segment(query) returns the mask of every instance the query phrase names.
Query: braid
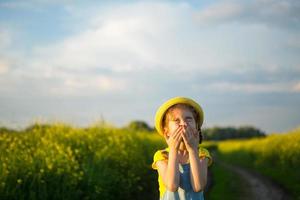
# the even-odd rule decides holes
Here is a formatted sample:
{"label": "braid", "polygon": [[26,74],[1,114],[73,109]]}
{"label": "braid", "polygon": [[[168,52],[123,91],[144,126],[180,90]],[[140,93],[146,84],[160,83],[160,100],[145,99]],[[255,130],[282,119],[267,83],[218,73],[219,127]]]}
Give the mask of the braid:
{"label": "braid", "polygon": [[201,144],[203,139],[203,135],[202,134],[201,129],[198,130],[199,134],[199,144]]}

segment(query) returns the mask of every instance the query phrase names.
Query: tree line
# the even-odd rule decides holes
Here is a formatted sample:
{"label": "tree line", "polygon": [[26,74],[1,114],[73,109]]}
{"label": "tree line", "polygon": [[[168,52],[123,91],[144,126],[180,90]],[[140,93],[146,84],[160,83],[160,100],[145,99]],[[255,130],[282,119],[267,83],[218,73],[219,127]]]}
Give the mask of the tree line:
{"label": "tree line", "polygon": [[[239,127],[217,127],[205,128],[201,129],[204,140],[209,141],[207,140],[218,141],[230,139],[238,139],[258,137],[265,137],[266,135],[264,132],[252,126],[243,126]],[[135,131],[152,133],[156,133],[154,127],[149,126],[145,121],[139,120],[134,120],[129,123],[124,127],[122,128],[136,132]],[[41,128],[47,128],[52,125],[46,124],[33,124],[25,129],[25,131],[29,131],[37,126]],[[3,133],[13,133],[20,132],[15,130],[4,127],[0,127],[0,134]]]}
{"label": "tree line", "polygon": [[[231,139],[241,139],[246,138],[261,137],[265,137],[266,135],[264,132],[259,129],[252,126],[243,126],[239,127],[218,127],[204,128],[203,127],[202,132],[204,139],[205,140],[213,140],[217,141]],[[143,131],[154,132],[155,130],[153,127],[149,126],[146,122],[138,120],[129,123],[127,126],[128,129],[139,131]]]}

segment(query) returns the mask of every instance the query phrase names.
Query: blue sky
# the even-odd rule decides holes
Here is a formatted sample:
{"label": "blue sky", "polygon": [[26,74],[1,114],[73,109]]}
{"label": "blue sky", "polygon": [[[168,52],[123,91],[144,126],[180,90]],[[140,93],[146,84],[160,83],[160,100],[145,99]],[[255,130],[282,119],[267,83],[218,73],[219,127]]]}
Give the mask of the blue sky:
{"label": "blue sky", "polygon": [[201,104],[205,112],[204,127],[221,126],[236,126],[251,125],[268,132],[277,132],[286,131],[300,126],[300,12],[300,2],[295,0],[264,0],[242,1],[227,0],[213,1],[57,1],[38,0],[18,1],[2,1],[0,3],[0,125],[18,127],[26,126],[36,120],[49,121],[63,121],[78,125],[89,125],[103,118],[110,123],[122,126],[133,120],[144,120],[152,125],[155,112],[159,105],[169,98],[176,96],[187,96],[193,98]]}

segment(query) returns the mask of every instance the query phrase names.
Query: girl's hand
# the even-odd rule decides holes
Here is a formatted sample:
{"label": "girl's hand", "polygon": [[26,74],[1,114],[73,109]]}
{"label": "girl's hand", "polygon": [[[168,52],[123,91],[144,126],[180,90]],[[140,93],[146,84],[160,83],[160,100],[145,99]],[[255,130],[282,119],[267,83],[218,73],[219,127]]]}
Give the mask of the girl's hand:
{"label": "girl's hand", "polygon": [[187,126],[185,130],[183,132],[182,137],[186,147],[188,151],[195,150],[199,149],[198,148],[199,142],[199,134],[197,130],[198,129],[193,128],[189,126]]}
{"label": "girl's hand", "polygon": [[166,134],[164,136],[168,145],[170,149],[171,151],[171,149],[176,150],[178,150],[180,142],[182,141],[182,135],[183,127],[179,126],[173,133],[172,132],[168,138]]}

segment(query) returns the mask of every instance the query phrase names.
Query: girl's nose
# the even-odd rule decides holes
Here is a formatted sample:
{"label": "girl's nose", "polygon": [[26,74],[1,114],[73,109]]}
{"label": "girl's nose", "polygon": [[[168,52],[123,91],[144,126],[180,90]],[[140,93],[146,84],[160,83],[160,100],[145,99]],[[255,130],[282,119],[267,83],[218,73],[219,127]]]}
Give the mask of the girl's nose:
{"label": "girl's nose", "polygon": [[187,126],[187,122],[183,120],[180,122],[180,125],[186,127]]}

